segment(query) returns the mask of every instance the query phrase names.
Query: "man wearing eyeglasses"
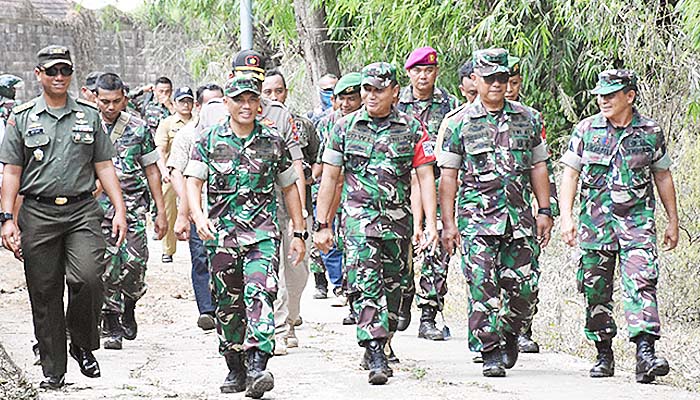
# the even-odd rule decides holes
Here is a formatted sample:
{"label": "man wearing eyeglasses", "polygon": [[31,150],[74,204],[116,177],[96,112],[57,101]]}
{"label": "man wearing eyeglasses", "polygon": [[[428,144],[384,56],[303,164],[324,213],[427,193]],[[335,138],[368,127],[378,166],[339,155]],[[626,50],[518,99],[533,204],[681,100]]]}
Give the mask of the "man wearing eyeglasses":
{"label": "man wearing eyeglasses", "polygon": [[[99,179],[115,210],[110,232],[118,246],[123,242],[126,231],[125,207],[112,159],[115,152],[109,137],[103,130],[97,110],[91,103],[67,95],[73,72],[73,65],[68,48],[61,46],[50,46],[38,51],[38,63],[34,72],[43,89],[42,95],[14,109],[9,121],[5,139],[0,150],[0,161],[5,164],[1,197],[2,244],[24,262],[27,284],[45,380],[40,383],[41,388],[58,389],[65,385],[66,362],[66,327],[70,334],[70,354],[78,363],[82,374],[92,378],[100,376],[100,368],[92,352],[100,347],[98,324],[103,302],[102,274],[106,266],[105,243],[100,226],[103,212],[91,193],[96,189],[95,178]],[[12,213],[18,193],[25,197],[16,220]],[[68,306],[64,315],[63,294],[65,281],[68,285]]]}
{"label": "man wearing eyeglasses", "polygon": [[[493,48],[474,52],[474,78],[480,98],[465,109],[462,119],[450,121],[438,161],[441,171],[439,194],[443,226],[443,245],[450,254],[461,244],[463,271],[469,283],[471,297],[469,305],[470,349],[483,353],[483,375],[488,377],[505,376],[505,369],[514,367],[518,355],[517,336],[527,327],[532,316],[532,297],[537,288],[532,279],[532,269],[536,267],[539,248],[548,244],[552,224],[546,163],[548,152],[540,134],[541,128],[534,123],[529,111],[520,104],[504,99],[509,76],[507,50]],[[531,209],[533,193],[540,207],[536,218]],[[455,196],[459,213],[455,225]],[[506,345],[501,347],[502,338]]]}

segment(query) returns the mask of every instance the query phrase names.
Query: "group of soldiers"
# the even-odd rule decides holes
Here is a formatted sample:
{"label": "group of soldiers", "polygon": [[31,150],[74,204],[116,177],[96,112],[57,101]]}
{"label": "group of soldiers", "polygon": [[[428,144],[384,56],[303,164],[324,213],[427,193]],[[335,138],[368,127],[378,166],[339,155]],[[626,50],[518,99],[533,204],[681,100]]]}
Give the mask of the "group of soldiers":
{"label": "group of soldiers", "polygon": [[[678,244],[678,224],[675,193],[664,135],[657,123],[636,111],[637,77],[631,70],[604,70],[591,94],[596,95],[601,112],[578,123],[562,160],[564,173],[557,193],[542,114],[521,101],[520,60],[501,48],[478,49],[458,73],[465,104],[436,84],[440,59],[433,47],[419,47],[408,56],[404,66],[411,84],[401,90],[394,65],[377,61],[337,79],[326,75],[320,83],[320,96],[329,102],[305,118],[286,109],[287,84],[279,70],[266,71],[263,55],[248,49],[234,55],[231,74],[222,87],[214,84],[175,90],[177,129],[162,129],[170,92],[164,89],[138,118],[130,108],[126,85],[113,72],[88,76],[84,94],[97,104],[67,95],[74,66],[67,47],[50,46],[39,51],[35,73],[44,91],[39,97],[14,108],[8,118],[0,159],[5,165],[1,196],[2,243],[24,262],[44,380],[41,388],[62,388],[66,369],[66,327],[70,336],[70,353],[87,377],[101,376],[93,351],[100,347],[100,320],[106,348],[121,349],[123,339],[134,339],[138,331],[133,310],[146,289],[146,212],[154,204],[156,236],[162,237],[169,228],[162,182],[170,184],[178,199],[174,235],[190,241],[193,284],[200,312],[199,327],[218,330],[219,347],[229,371],[219,390],[259,398],[275,386],[267,359],[299,344],[293,329],[301,322],[299,306],[311,263],[318,298],[327,297],[326,271],[337,295],[347,297],[351,312],[343,323],[356,324],[357,343],[364,348],[361,366],[369,371],[369,384],[384,385],[393,374],[390,364],[398,361],[391,344],[395,331],[408,329],[414,297],[421,312],[418,337],[443,341],[449,334],[436,326],[436,316],[444,307],[450,258],[457,255],[470,289],[468,346],[483,364],[483,376],[501,377],[516,364],[519,351],[539,352],[531,329],[538,302],[541,249],[548,245],[554,217],[560,215],[563,241],[582,250],[577,278],[587,303],[585,332],[599,352],[590,377],[608,377],[614,375],[612,297],[613,272],[619,264],[630,340],[637,345],[636,381],[647,383],[670,372],[667,360],[655,355],[654,342],[661,337],[655,290],[659,271],[654,218],[654,182],[669,219],[663,242],[669,250]],[[579,228],[574,225],[573,204],[578,191],[580,200]],[[69,284],[68,309],[63,306],[64,279]],[[170,84],[161,78],[150,90]],[[183,119],[195,107],[196,117]],[[166,144],[167,158],[157,149]],[[307,243],[311,225],[314,243]]]}

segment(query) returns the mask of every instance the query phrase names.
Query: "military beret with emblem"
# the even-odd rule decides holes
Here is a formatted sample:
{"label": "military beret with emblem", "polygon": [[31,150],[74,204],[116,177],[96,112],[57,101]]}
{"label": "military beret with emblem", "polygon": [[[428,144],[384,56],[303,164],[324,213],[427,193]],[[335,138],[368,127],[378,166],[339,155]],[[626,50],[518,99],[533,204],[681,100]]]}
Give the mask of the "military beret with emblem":
{"label": "military beret with emblem", "polygon": [[437,65],[438,63],[437,51],[429,46],[416,49],[410,53],[405,63],[404,68],[407,70],[412,68],[418,65]]}
{"label": "military beret with emblem", "polygon": [[352,72],[342,76],[335,85],[334,90],[334,94],[335,96],[351,94],[359,92],[361,87],[362,77],[360,73],[356,72]]}

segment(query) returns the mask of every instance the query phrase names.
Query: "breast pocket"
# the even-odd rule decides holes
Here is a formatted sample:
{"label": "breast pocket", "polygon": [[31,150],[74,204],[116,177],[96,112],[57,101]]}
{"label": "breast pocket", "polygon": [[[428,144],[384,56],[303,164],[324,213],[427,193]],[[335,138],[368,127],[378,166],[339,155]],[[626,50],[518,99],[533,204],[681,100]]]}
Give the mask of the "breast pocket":
{"label": "breast pocket", "polygon": [[413,148],[410,142],[405,143],[393,143],[388,146],[387,156],[390,160],[395,174],[400,177],[410,173],[413,168],[412,162],[413,160]]}
{"label": "breast pocket", "polygon": [[276,163],[273,157],[266,157],[264,156],[259,159],[250,161],[249,172],[251,190],[257,193],[267,194],[272,193],[274,186],[274,175]]}
{"label": "breast pocket", "polygon": [[208,189],[210,193],[219,194],[228,194],[235,193],[238,188],[237,181],[238,183],[238,178],[236,174],[234,174],[233,162],[230,160],[212,160],[211,164],[212,172],[209,176],[209,185]]}
{"label": "breast pocket", "polygon": [[621,186],[632,187],[637,187],[645,185],[649,183],[651,179],[651,172],[650,168],[652,163],[653,153],[653,148],[646,146],[629,149],[628,154],[625,155],[625,160],[629,169],[629,178],[627,182],[620,182]]}
{"label": "breast pocket", "polygon": [[28,151],[28,159],[33,159],[34,161],[41,162],[45,159],[46,146],[49,144],[50,140],[49,136],[43,133],[39,134],[25,137],[25,146]]}
{"label": "breast pocket", "polygon": [[495,148],[489,143],[477,143],[469,145],[466,149],[466,155],[465,159],[467,164],[467,170],[476,175],[482,175],[492,173],[495,169]]}
{"label": "breast pocket", "polygon": [[606,185],[606,180],[610,170],[611,166],[612,155],[603,155],[586,151],[584,151],[582,158],[581,180],[583,188],[600,188]]}
{"label": "breast pocket", "polygon": [[531,138],[524,136],[516,136],[510,138],[510,146],[513,158],[514,167],[516,171],[526,171],[531,169],[532,165],[532,157]]}
{"label": "breast pocket", "polygon": [[344,167],[348,170],[355,173],[363,173],[367,168],[372,152],[372,145],[368,143],[350,143],[346,146],[345,153],[345,160]]}

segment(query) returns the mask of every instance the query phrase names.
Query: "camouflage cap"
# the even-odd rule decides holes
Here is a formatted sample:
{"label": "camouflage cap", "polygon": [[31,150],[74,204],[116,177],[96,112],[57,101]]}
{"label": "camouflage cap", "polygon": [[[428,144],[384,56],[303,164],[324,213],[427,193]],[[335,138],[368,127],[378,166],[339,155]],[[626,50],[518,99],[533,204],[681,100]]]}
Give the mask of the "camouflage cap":
{"label": "camouflage cap", "polygon": [[16,89],[21,88],[24,82],[20,77],[14,75],[8,74],[0,75],[0,97],[15,99]]}
{"label": "camouflage cap", "polygon": [[93,71],[87,75],[85,82],[85,87],[93,92],[96,88],[96,84],[98,77],[104,73],[105,72],[99,71]]}
{"label": "camouflage cap", "polygon": [[475,51],[473,55],[474,71],[481,76],[487,76],[499,73],[509,73],[508,52],[502,48],[490,48]]}
{"label": "camouflage cap", "polygon": [[361,71],[361,86],[370,85],[380,89],[388,87],[393,83],[397,83],[396,76],[396,69],[392,64],[384,62],[377,62],[365,66]]}
{"label": "camouflage cap", "polygon": [[54,65],[59,64],[66,64],[73,67],[69,49],[65,46],[51,45],[40,50],[37,54],[38,61],[38,65],[43,68],[48,68]]}
{"label": "camouflage cap", "polygon": [[598,82],[596,87],[591,92],[592,94],[599,95],[605,95],[613,93],[628,87],[637,88],[637,77],[634,71],[622,69],[612,69],[601,72],[598,76]]}
{"label": "camouflage cap", "polygon": [[509,72],[510,76],[513,76],[520,75],[520,63],[521,59],[518,57],[512,56],[508,56],[508,64]]}
{"label": "camouflage cap", "polygon": [[237,75],[250,75],[262,82],[265,78],[265,61],[263,57],[259,52],[252,50],[242,50],[234,56],[232,64],[232,72]]}
{"label": "camouflage cap", "polygon": [[345,75],[341,77],[336,84],[334,88],[334,95],[336,96],[344,94],[351,94],[359,92],[361,87],[362,77],[360,73],[356,72],[352,72]]}
{"label": "camouflage cap", "polygon": [[260,95],[260,91],[257,83],[254,78],[247,76],[235,76],[228,80],[224,88],[224,94],[228,97],[232,98],[246,92],[251,92],[257,95]]}

